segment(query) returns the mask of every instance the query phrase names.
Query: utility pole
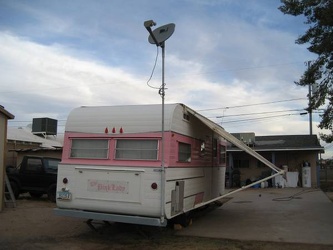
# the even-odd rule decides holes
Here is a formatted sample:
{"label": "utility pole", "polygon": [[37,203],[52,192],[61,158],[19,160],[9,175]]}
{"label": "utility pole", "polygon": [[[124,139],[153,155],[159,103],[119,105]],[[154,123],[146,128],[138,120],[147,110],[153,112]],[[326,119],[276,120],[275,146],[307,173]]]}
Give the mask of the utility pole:
{"label": "utility pole", "polygon": [[311,100],[310,102],[312,95],[312,86],[313,85],[309,84],[309,123],[310,135],[312,135],[312,115]]}
{"label": "utility pole", "polygon": [[[308,92],[309,90],[308,95],[309,102],[308,106],[309,120],[309,125],[310,135],[312,135],[313,134],[312,129],[312,109],[311,105],[312,91],[312,83],[309,83]],[[306,64],[308,67],[309,70],[311,63],[311,61],[307,61],[309,62],[306,62]]]}

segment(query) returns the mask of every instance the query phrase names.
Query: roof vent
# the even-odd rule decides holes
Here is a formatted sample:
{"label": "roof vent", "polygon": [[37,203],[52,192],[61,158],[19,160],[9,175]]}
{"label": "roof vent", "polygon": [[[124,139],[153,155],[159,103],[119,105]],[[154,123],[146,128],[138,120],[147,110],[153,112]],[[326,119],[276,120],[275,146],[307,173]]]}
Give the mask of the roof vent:
{"label": "roof vent", "polygon": [[49,118],[33,118],[32,131],[33,134],[40,135],[56,135],[57,133],[57,120]]}

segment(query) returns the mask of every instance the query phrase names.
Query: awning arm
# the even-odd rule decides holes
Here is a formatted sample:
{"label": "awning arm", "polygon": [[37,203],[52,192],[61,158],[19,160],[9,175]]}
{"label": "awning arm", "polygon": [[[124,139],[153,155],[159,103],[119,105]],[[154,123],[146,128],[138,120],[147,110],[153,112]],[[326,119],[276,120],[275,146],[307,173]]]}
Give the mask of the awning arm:
{"label": "awning arm", "polygon": [[257,181],[250,184],[229,192],[227,193],[210,200],[206,202],[197,204],[195,207],[195,208],[200,207],[213,202],[221,199],[230,195],[244,190],[258,184],[262,182],[273,178],[279,175],[283,175],[285,172],[284,170],[280,170],[279,172],[267,177]]}
{"label": "awning arm", "polygon": [[200,120],[207,126],[218,134],[225,139],[244,151],[257,159],[263,163],[277,173],[281,171],[281,170],[272,163],[252,149],[246,145],[238,139],[223,129],[223,128],[207,118],[187,107],[187,111],[196,117]]}

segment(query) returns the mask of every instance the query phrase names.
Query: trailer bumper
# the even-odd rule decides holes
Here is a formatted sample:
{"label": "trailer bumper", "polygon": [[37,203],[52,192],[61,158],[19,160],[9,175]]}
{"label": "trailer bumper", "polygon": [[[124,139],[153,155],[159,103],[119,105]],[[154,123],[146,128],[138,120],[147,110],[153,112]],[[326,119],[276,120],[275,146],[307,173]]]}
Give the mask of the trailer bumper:
{"label": "trailer bumper", "polygon": [[162,222],[160,218],[150,217],[135,216],[127,215],[114,214],[94,212],[90,211],[77,210],[69,209],[65,209],[55,208],[54,210],[54,214],[58,216],[65,216],[69,217],[82,218],[90,220],[94,220],[105,221],[135,224],[164,227],[167,225],[167,219]]}

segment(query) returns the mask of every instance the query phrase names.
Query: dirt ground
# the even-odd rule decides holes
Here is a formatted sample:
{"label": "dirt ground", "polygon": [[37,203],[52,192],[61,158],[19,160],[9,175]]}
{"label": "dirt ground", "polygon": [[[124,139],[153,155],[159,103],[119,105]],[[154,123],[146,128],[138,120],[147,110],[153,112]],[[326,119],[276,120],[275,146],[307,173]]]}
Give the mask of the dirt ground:
{"label": "dirt ground", "polygon": [[[239,241],[224,239],[215,239],[196,237],[186,237],[178,236],[176,231],[171,228],[162,228],[124,224],[112,223],[108,225],[104,224],[95,224],[97,231],[92,230],[85,222],[84,220],[78,219],[54,216],[53,210],[56,206],[45,198],[38,199],[32,199],[28,196],[24,196],[17,200],[17,208],[5,208],[0,214],[0,249],[66,249],[70,250],[89,249],[148,249],[214,249],[237,250],[263,249],[272,250],[278,249],[291,250],[302,250],[307,249],[316,250],[333,249],[333,246],[321,245],[311,245],[252,241]],[[333,191],[327,194],[333,201]],[[195,217],[192,222],[195,223]]]}

